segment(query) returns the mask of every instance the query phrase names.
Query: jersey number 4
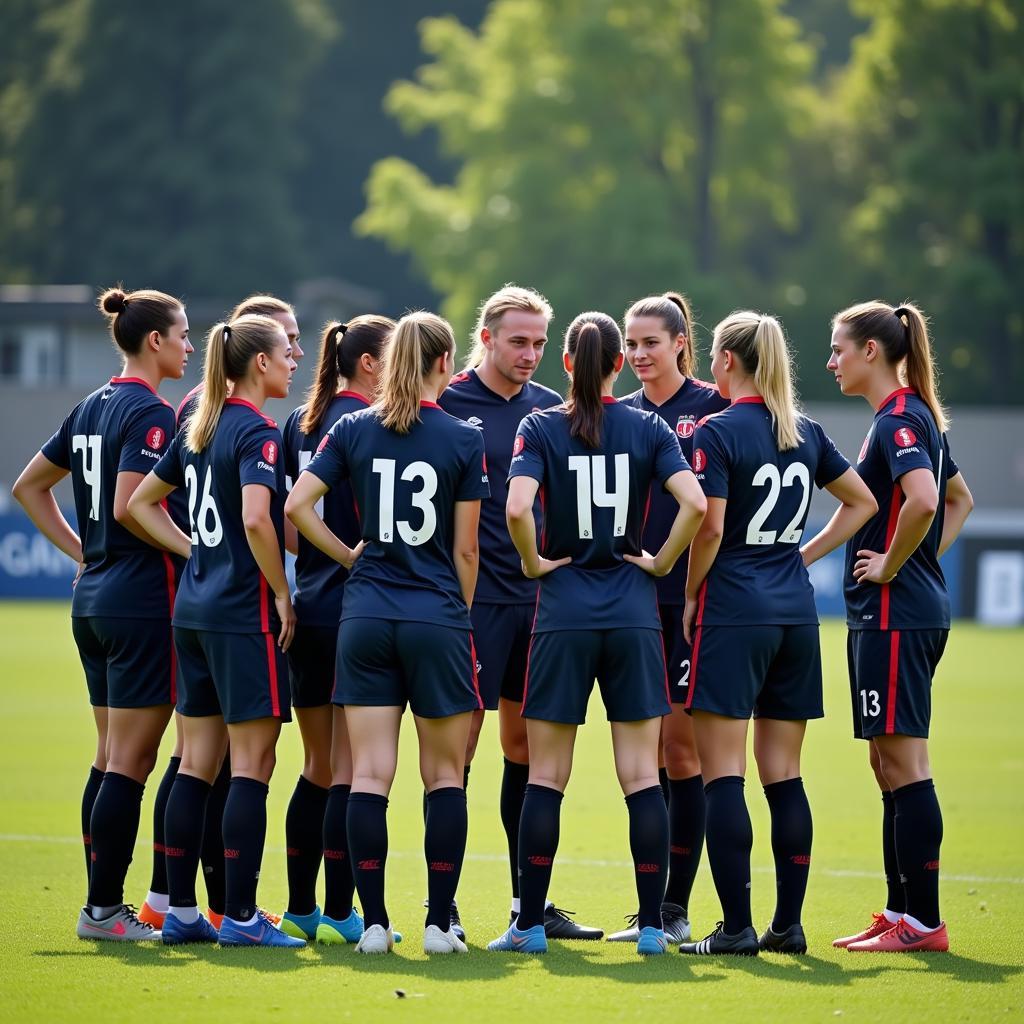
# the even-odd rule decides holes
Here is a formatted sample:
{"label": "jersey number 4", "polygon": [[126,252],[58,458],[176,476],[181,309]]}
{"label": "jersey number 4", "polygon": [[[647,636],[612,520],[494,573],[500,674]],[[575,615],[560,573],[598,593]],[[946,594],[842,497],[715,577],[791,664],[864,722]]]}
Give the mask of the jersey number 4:
{"label": "jersey number 4", "polygon": [[89,518],[94,521],[99,521],[100,494],[101,490],[101,471],[102,437],[98,435],[87,435],[80,434],[72,436],[72,452],[82,454],[82,477],[89,490],[89,499],[90,503]]}
{"label": "jersey number 4", "polygon": [[[802,463],[794,462],[781,474],[774,464],[764,464],[755,472],[751,486],[758,487],[768,486],[770,491],[749,522],[746,534],[746,544],[751,545],[770,545],[776,543],[797,544],[804,532],[800,524],[810,499],[810,478],[808,467]],[[781,534],[773,530],[764,530],[764,524],[775,508],[783,487],[790,487],[798,483],[802,492],[797,512]]]}
{"label": "jersey number 4", "polygon": [[568,457],[568,469],[576,475],[578,525],[580,539],[590,539],[594,536],[592,517],[593,507],[614,509],[613,536],[624,536],[627,521],[629,504],[629,454],[621,453],[614,456],[614,488],[609,492],[607,488],[606,459],[604,455],[589,456],[575,455]]}
{"label": "jersey number 4", "polygon": [[435,469],[428,463],[421,461],[413,461],[402,471],[400,479],[407,482],[420,481],[421,487],[411,493],[411,504],[421,512],[422,521],[419,527],[414,528],[409,521],[399,520],[396,524],[394,516],[396,460],[376,458],[372,464],[372,472],[380,476],[379,509],[379,537],[383,543],[393,543],[396,526],[401,540],[412,546],[420,546],[433,538],[437,525],[437,516],[432,500],[437,491],[438,479]]}
{"label": "jersey number 4", "polygon": [[194,465],[186,465],[184,473],[188,496],[189,519],[192,545],[197,545],[201,542],[205,547],[217,547],[223,538],[223,529],[220,516],[211,492],[212,482],[212,470],[208,466],[204,479],[201,498],[199,494],[198,475]]}

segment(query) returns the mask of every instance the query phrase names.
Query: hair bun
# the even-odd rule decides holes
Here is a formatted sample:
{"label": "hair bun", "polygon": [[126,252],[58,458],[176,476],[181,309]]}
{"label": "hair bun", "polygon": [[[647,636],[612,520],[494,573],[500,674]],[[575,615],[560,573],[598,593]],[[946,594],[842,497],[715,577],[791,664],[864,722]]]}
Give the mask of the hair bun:
{"label": "hair bun", "polygon": [[102,296],[100,300],[100,305],[104,312],[113,315],[117,315],[124,311],[128,300],[127,296],[123,290],[115,288],[106,291]]}

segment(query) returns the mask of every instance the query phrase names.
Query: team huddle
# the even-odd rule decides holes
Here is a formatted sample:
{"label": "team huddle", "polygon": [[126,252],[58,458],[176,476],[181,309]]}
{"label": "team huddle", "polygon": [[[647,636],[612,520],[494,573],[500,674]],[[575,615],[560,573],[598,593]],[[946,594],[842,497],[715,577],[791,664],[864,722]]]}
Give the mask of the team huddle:
{"label": "team huddle", "polygon": [[[811,862],[812,818],[799,767],[806,722],[823,716],[821,650],[809,565],[844,544],[853,734],[865,740],[883,803],[884,907],[863,931],[834,941],[852,952],[947,951],[949,936],[938,905],[942,820],[928,758],[932,679],[949,634],[950,606],[939,558],[956,539],[974,503],[949,450],[925,320],[915,306],[865,302],[834,317],[828,366],[844,394],[865,397],[875,414],[855,466],[797,405],[783,327],[773,317],[737,311],[714,327],[710,384],[697,379],[692,315],[683,295],[651,295],[632,304],[620,324],[603,312],[580,313],[567,328],[562,355],[568,396],[534,383],[553,311],[540,293],[508,284],[482,303],[466,368],[457,372],[452,328],[436,314],[368,315],[325,326],[308,399],[279,430],[263,407],[287,395],[302,350],[293,307],[269,295],[249,297],[207,335],[202,382],[176,410],[158,395],[162,381],[182,378],[192,349],[184,304],[163,292],[109,290],[99,299],[124,369],[76,406],[19,477],[13,492],[43,534],[79,564],[70,613],[98,734],[81,810],[89,895],[76,925],[81,939],[302,948],[310,940],[386,954],[401,940],[386,909],[387,811],[406,704],[414,716],[422,781],[427,890],[424,952],[468,953],[456,895],[467,842],[467,785],[485,714],[497,710],[503,761],[500,804],[512,884],[508,927],[487,949],[542,954],[552,939],[602,940],[603,930],[578,923],[548,897],[574,743],[596,681],[610,723],[616,773],[625,799],[636,885],[635,911],[609,940],[635,943],[638,954],[710,955],[807,952],[801,916]],[[276,916],[256,902],[276,744],[294,709],[305,759],[286,814],[288,907]],[[752,830],[743,791],[750,717],[755,759],[769,808],[778,897],[773,917],[759,936],[750,912]],[[146,784],[173,714],[177,745],[156,792],[151,887],[139,912],[123,900]],[[704,939],[691,936],[690,893],[705,844],[723,919]],[[826,527],[805,539],[812,482],[839,502]],[[70,473],[78,530],[65,521],[52,491]],[[612,389],[626,362],[642,387],[619,401]],[[294,593],[285,572],[285,550],[296,554]],[[208,909],[200,913],[196,885],[201,865]]]}

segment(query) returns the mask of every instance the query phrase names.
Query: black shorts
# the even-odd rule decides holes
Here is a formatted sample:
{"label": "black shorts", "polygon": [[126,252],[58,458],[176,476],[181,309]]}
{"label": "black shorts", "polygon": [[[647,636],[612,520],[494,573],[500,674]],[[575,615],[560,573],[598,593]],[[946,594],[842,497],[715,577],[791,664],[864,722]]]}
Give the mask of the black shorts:
{"label": "black shorts", "polygon": [[175,627],[174,636],[180,670],[177,711],[185,717],[221,716],[230,724],[265,718],[277,718],[283,721],[291,721],[289,681],[286,656],[281,652],[276,635],[269,633],[230,633]]}
{"label": "black shorts", "polygon": [[483,708],[476,671],[476,659],[471,632],[430,623],[369,618],[348,618],[340,624],[337,643],[336,680],[332,703],[344,706],[409,706],[415,715],[425,718],[440,718]]}
{"label": "black shorts", "polygon": [[536,604],[475,604],[471,610],[471,616],[481,694],[486,710],[498,709],[499,697],[521,704],[523,697],[527,661]]}
{"label": "black shorts", "polygon": [[91,705],[97,707],[140,708],[172,704],[176,701],[177,685],[176,661],[170,623],[165,619],[138,619],[91,616],[72,618],[72,630],[85,674]]}
{"label": "black shorts", "polygon": [[691,667],[691,648],[684,635],[682,623],[684,606],[660,604],[659,608],[669,683],[670,700],[674,704],[685,704],[687,700]]}
{"label": "black shorts", "polygon": [[732,718],[747,719],[751,716],[783,720],[805,720],[823,717],[822,674],[818,624],[793,625],[707,626],[698,627],[694,638],[687,711],[701,710]]}
{"label": "black shorts", "polygon": [[336,626],[332,627],[302,626],[298,623],[287,655],[291,692],[291,701],[293,708],[316,707],[330,704],[334,685],[336,650],[338,630]]}
{"label": "black shorts", "polygon": [[671,714],[663,644],[659,629],[621,628],[608,630],[565,630],[545,632],[534,635],[531,646],[522,712],[522,717],[568,724],[583,724],[595,678],[598,683],[609,722],[641,721]]}
{"label": "black shorts", "polygon": [[847,650],[855,737],[866,739],[881,735],[903,735],[928,738],[930,724],[932,679],[946,646],[948,629],[920,629],[916,630],[851,630],[848,634]]}

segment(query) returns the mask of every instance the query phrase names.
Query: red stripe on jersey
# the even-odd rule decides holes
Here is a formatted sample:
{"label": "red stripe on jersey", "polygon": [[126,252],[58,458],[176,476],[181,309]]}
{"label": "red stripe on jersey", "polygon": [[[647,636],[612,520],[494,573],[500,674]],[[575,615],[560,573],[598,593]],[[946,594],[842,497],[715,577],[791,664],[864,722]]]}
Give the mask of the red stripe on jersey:
{"label": "red stripe on jersey", "polygon": [[477,659],[474,640],[471,632],[470,637],[471,666],[473,687],[477,700],[479,709],[483,711],[484,705],[479,686],[479,681],[477,669]]}
{"label": "red stripe on jersey", "polygon": [[524,687],[523,698],[520,711],[521,716],[525,711],[529,682],[530,661],[532,654],[532,650],[534,638],[533,630],[535,626],[539,612],[539,606],[540,592],[538,587],[538,591],[535,606],[535,612],[531,629],[531,635],[526,662],[524,677]]}
{"label": "red stripe on jersey", "polygon": [[894,732],[898,684],[898,665],[900,633],[897,629],[891,633],[890,642],[890,649],[887,704],[885,734],[891,736]]}
{"label": "red stripe on jersey", "polygon": [[244,399],[234,398],[227,398],[224,404],[229,404],[243,406],[248,408],[254,412],[264,420],[266,424],[272,427],[277,427],[277,423],[271,418],[267,416],[256,406],[251,402]]}
{"label": "red stripe on jersey", "polygon": [[260,631],[264,633],[269,633],[269,607],[268,584],[262,573],[260,573],[259,584],[260,612]]}
{"label": "red stripe on jersey", "polygon": [[368,406],[371,404],[370,400],[365,395],[352,390],[346,389],[338,392],[335,397],[342,398],[344,397],[356,399]]}
{"label": "red stripe on jersey", "polygon": [[[547,527],[546,504],[546,495],[543,483],[539,489],[539,496],[541,505],[542,519],[542,527],[540,545],[540,554],[545,557],[546,545]],[[535,622],[536,620],[536,612],[535,614]]]}
{"label": "red stripe on jersey", "polygon": [[[885,552],[889,549],[896,530],[899,514],[904,498],[902,490],[897,482],[893,488],[893,492],[890,499],[890,507],[885,540]],[[890,584],[884,582],[881,586],[880,603],[880,629],[884,630],[888,629],[890,601]]]}
{"label": "red stripe on jersey", "polygon": [[894,414],[902,414],[905,407],[905,396],[909,394],[916,394],[915,388],[910,387],[905,387],[896,390],[887,396],[879,405],[876,411],[881,411],[891,401],[895,399],[899,399],[897,407],[893,410]]}
{"label": "red stripe on jersey", "polygon": [[687,697],[684,707],[687,709],[691,708],[695,691],[699,651],[702,632],[702,627],[698,626],[695,632],[691,655],[689,681]]}
{"label": "red stripe on jersey", "polygon": [[642,523],[641,533],[645,532],[652,498],[652,487],[649,487],[647,494]]}
{"label": "red stripe on jersey", "polygon": [[[169,621],[173,614],[175,595],[175,577],[174,566],[169,554],[164,551],[163,558],[165,569],[169,606]],[[172,629],[170,679],[170,703],[176,703],[176,657],[173,639],[173,627]],[[161,503],[166,509],[166,501]]]}
{"label": "red stripe on jersey", "polygon": [[280,709],[277,670],[277,665],[274,648],[274,636],[266,631],[265,636],[268,664],[268,673],[272,712],[272,717],[280,717]]}
{"label": "red stripe on jersey", "polygon": [[754,395],[750,396],[746,396],[738,398],[732,400],[731,404],[735,405],[740,404],[765,404],[764,398],[758,395]]}
{"label": "red stripe on jersey", "polygon": [[188,392],[179,405],[176,412],[176,423],[180,429],[180,425],[181,414],[185,407],[191,399],[203,390],[204,385],[201,383]]}
{"label": "red stripe on jersey", "polygon": [[706,577],[699,590],[698,599],[698,607],[696,619],[696,623],[698,626],[702,625],[708,582]]}

